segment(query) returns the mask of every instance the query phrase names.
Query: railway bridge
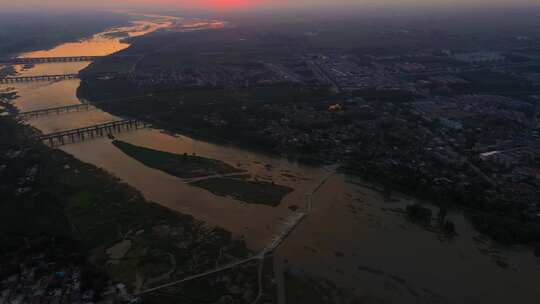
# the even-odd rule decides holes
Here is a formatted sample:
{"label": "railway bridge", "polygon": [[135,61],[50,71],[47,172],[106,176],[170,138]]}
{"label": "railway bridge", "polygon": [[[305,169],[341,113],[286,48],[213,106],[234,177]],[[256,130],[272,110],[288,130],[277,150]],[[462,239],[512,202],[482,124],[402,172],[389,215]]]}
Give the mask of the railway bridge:
{"label": "railway bridge", "polygon": [[50,115],[56,115],[65,114],[73,112],[88,111],[96,108],[93,104],[84,103],[82,104],[76,104],[64,106],[49,108],[23,112],[17,113],[16,116],[22,119],[32,119]]}
{"label": "railway bridge", "polygon": [[141,95],[123,98],[106,100],[102,101],[89,103],[87,102],[79,103],[73,102],[73,104],[62,106],[47,108],[38,109],[30,111],[15,113],[13,115],[18,117],[18,118],[26,120],[38,118],[51,115],[58,115],[67,114],[75,112],[90,111],[102,106],[118,102],[133,100],[136,101],[142,97],[147,97],[152,96],[148,94],[146,95]]}
{"label": "railway bridge", "polygon": [[43,57],[21,58],[20,57],[14,58],[1,58],[0,63],[5,64],[37,64],[54,63],[77,62],[81,62],[94,61],[103,57],[104,56],[66,56],[64,57]]}
{"label": "railway bridge", "polygon": [[79,75],[77,74],[61,74],[57,75],[45,75],[31,76],[9,77],[1,79],[0,80],[0,84],[21,83],[27,82],[46,81],[55,81],[60,80],[75,79],[79,77]]}
{"label": "railway bridge", "polygon": [[38,136],[38,139],[51,147],[61,146],[66,144],[79,142],[107,136],[111,136],[114,134],[136,130],[150,127],[150,125],[139,120],[129,119],[121,120],[90,126],[69,130],[49,134]]}

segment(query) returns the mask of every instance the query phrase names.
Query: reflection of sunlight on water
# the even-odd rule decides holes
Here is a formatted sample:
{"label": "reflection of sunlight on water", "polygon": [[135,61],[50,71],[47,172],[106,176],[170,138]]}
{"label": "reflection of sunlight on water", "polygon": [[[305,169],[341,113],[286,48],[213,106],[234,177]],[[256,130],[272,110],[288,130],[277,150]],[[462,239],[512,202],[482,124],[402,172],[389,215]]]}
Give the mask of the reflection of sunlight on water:
{"label": "reflection of sunlight on water", "polygon": [[[272,238],[280,231],[284,220],[293,212],[288,208],[295,205],[303,206],[304,196],[317,182],[318,169],[300,166],[282,159],[265,156],[233,147],[217,145],[182,136],[174,137],[156,130],[150,129],[135,132],[118,134],[117,138],[132,144],[179,154],[187,153],[210,158],[219,159],[229,164],[240,167],[252,176],[265,177],[267,176],[278,184],[292,187],[296,190],[285,197],[281,205],[277,207],[244,204],[232,198],[215,195],[208,191],[188,185],[181,179],[142,165],[113,146],[107,139],[86,143],[65,146],[61,148],[82,160],[106,169],[127,183],[140,190],[146,198],[183,213],[191,215],[212,225],[224,228],[239,236],[243,236],[252,249],[257,250],[267,246]],[[284,176],[285,169],[289,176]]]}
{"label": "reflection of sunlight on water", "polygon": [[142,20],[132,22],[132,25],[123,27],[117,27],[95,35],[90,38],[85,39],[75,42],[64,43],[49,50],[43,50],[21,54],[20,57],[47,57],[80,56],[105,56],[120,51],[129,47],[129,43],[123,42],[123,39],[118,37],[114,38],[108,35],[114,33],[126,32],[129,37],[134,37],[144,35],[155,31],[159,29],[168,27],[173,24],[174,19],[169,20],[165,19],[158,22]]}
{"label": "reflection of sunlight on water", "polygon": [[[289,206],[301,204],[304,194],[316,178],[311,178],[319,169],[310,172],[299,168],[285,160],[278,158],[271,158],[229,147],[224,147],[184,137],[175,137],[156,130],[148,130],[127,134],[119,134],[118,137],[131,143],[156,149],[176,153],[192,153],[222,160],[232,165],[240,167],[261,180],[274,180],[278,183],[296,188],[296,192],[289,195],[278,209],[260,205],[247,205],[236,200],[215,195],[208,191],[187,185],[185,181],[168,175],[160,171],[151,169],[122,153],[105,138],[90,142],[63,147],[63,149],[80,159],[106,169],[139,190],[147,197],[175,210],[192,215],[213,225],[220,226],[233,232],[238,236],[243,235],[253,248],[262,248],[275,233],[278,223],[290,213]],[[79,79],[57,82],[41,82],[16,84],[21,97],[15,103],[22,112],[81,103],[75,94],[80,83]],[[93,55],[115,51],[126,46],[120,43],[120,38],[108,34],[129,31],[129,35],[138,35],[166,26],[167,22],[156,24],[149,21],[134,22],[133,27],[118,27],[96,35],[91,38],[74,43],[67,43],[47,51],[41,51],[25,54],[25,56],[62,56],[86,54]],[[119,119],[119,118],[99,110],[88,111],[58,116],[52,115],[28,121],[31,125],[39,129],[44,133],[50,133],[92,125]],[[23,69],[20,65],[17,69],[21,75],[76,73],[89,63],[56,63],[38,65]],[[282,176],[281,168],[297,176],[294,178]],[[197,26],[210,26],[211,23],[198,23]],[[264,165],[272,163],[272,170]]]}
{"label": "reflection of sunlight on water", "polygon": [[117,27],[107,31],[98,34],[93,37],[96,39],[110,39],[110,34],[121,33],[125,33],[129,37],[136,37],[144,35],[158,30],[163,28],[167,28],[173,25],[173,21],[171,20],[161,22],[149,21],[133,21],[131,26],[121,27]]}
{"label": "reflection of sunlight on water", "polygon": [[[456,303],[471,303],[469,299],[477,299],[479,294],[489,297],[491,303],[528,302],[519,296],[534,295],[540,297],[536,284],[540,278],[540,264],[529,251],[513,252],[500,250],[513,269],[500,269],[490,257],[482,254],[473,239],[478,234],[460,213],[451,215],[460,235],[450,242],[442,242],[432,233],[410,223],[401,215],[383,210],[390,208],[403,207],[412,200],[400,197],[398,202],[387,204],[381,193],[360,184],[351,183],[347,177],[336,173],[313,197],[314,208],[280,248],[280,255],[289,260],[292,265],[356,290],[360,294],[373,293],[397,303],[418,303],[418,298],[410,295],[410,289],[422,294],[422,287],[435,292]],[[306,193],[310,193],[328,173],[325,169],[303,166],[289,161],[230,146],[217,145],[183,136],[172,136],[154,129],[116,135],[119,139],[137,145],[178,154],[188,153],[218,159],[247,171],[250,175],[295,188],[278,207],[243,204],[231,198],[217,196],[205,190],[187,185],[184,180],[150,168],[129,157],[113,146],[108,138],[66,146],[61,149],[83,161],[105,169],[141,192],[146,198],[174,210],[191,215],[212,225],[223,227],[238,236],[243,236],[253,250],[264,248],[279,231],[283,231],[295,224],[298,219],[290,207],[305,207]],[[90,55],[107,55],[130,46],[107,34],[128,31],[130,36],[141,35],[171,24],[164,21],[158,24],[148,21],[138,21],[131,27],[118,27],[78,42],[62,44],[50,50],[27,53],[22,56],[42,57]],[[26,111],[80,103],[76,95],[80,80],[68,80],[59,82],[40,82],[15,85],[21,97],[14,104],[22,111]],[[28,122],[46,133],[85,126],[118,119],[111,114],[98,110],[46,117]],[[20,66],[16,69],[22,75],[76,73],[89,63],[58,63],[39,65],[24,71]],[[181,24],[172,30],[186,30],[209,26],[224,26],[224,23],[198,20]],[[401,285],[359,270],[359,267],[374,269],[407,280]]]}
{"label": "reflection of sunlight on water", "polygon": [[74,129],[82,127],[106,123],[113,121],[120,120],[120,118],[99,110],[87,110],[89,111],[75,112],[65,115],[58,116],[54,114],[36,119],[31,121],[32,126],[36,127],[45,134],[48,134],[63,131],[69,129]]}
{"label": "reflection of sunlight on water", "polygon": [[80,84],[80,80],[73,79],[55,82],[35,82],[31,83],[17,84],[16,88],[20,97],[14,103],[20,111],[30,111],[80,103],[76,95],[76,91]]}
{"label": "reflection of sunlight on water", "polygon": [[213,29],[221,29],[229,26],[228,22],[220,20],[189,20],[170,28],[171,31],[184,32],[200,30]]}
{"label": "reflection of sunlight on water", "polygon": [[129,47],[129,44],[121,42],[120,39],[108,39],[97,37],[93,37],[88,39],[75,42],[66,43],[58,46],[50,50],[36,51],[22,54],[21,57],[52,57],[75,56],[103,56],[111,54]]}
{"label": "reflection of sunlight on water", "polygon": [[43,64],[33,65],[26,67],[23,65],[15,65],[15,70],[19,76],[30,76],[49,75],[78,73],[81,70],[87,67],[91,62],[66,62],[64,63],[59,63]]}

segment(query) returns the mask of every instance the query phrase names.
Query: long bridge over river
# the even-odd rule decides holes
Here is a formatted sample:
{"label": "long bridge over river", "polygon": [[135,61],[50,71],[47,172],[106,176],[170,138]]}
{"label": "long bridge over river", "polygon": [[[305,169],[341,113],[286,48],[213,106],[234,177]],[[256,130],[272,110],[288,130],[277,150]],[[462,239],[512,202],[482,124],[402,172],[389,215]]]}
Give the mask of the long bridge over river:
{"label": "long bridge over river", "polygon": [[67,56],[63,57],[40,57],[24,58],[20,57],[12,58],[0,58],[0,64],[39,64],[54,63],[77,62],[81,62],[94,61],[98,59],[103,58],[103,56]]}
{"label": "long bridge over river", "polygon": [[118,133],[127,132],[150,127],[150,125],[139,120],[129,119],[125,120],[121,120],[90,126],[69,130],[38,136],[38,139],[52,147],[61,146],[66,144],[79,142],[112,135]]}
{"label": "long bridge over river", "polygon": [[1,79],[0,80],[0,84],[21,83],[27,82],[46,81],[54,81],[71,79],[75,79],[79,77],[79,75],[77,74],[59,74],[57,75],[45,75],[29,76],[13,77],[9,77]]}
{"label": "long bridge over river", "polygon": [[64,106],[49,108],[42,109],[24,112],[17,113],[16,116],[22,119],[28,120],[29,119],[37,118],[50,115],[56,115],[65,114],[73,112],[87,111],[97,108],[93,104],[85,103],[80,104],[76,104]]}
{"label": "long bridge over river", "polygon": [[113,99],[96,102],[88,103],[74,103],[74,104],[56,107],[39,109],[30,111],[15,113],[13,115],[18,117],[18,118],[26,120],[38,118],[51,115],[58,115],[67,114],[71,113],[76,112],[88,111],[96,109],[98,106],[103,105],[111,104],[117,102],[127,101],[132,100],[138,100],[138,99],[152,96],[149,94],[145,95],[141,95],[123,98]]}

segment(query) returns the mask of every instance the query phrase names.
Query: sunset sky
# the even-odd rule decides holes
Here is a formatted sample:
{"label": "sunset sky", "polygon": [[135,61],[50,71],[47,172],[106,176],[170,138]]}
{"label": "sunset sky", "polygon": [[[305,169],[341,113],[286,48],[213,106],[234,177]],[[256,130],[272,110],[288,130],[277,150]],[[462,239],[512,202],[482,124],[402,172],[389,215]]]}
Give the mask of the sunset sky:
{"label": "sunset sky", "polygon": [[351,7],[380,7],[391,6],[400,7],[404,6],[443,7],[454,7],[468,5],[476,5],[498,6],[505,5],[509,6],[524,5],[540,5],[540,0],[95,0],[89,1],[57,0],[20,0],[16,1],[8,0],[0,0],[0,5],[4,8],[12,8],[14,7],[23,8],[47,7],[51,8],[60,6],[72,8],[95,7],[125,7],[148,6],[197,9],[224,10],[254,9],[261,8],[291,8],[295,7],[314,8],[323,6],[336,7],[344,6]]}

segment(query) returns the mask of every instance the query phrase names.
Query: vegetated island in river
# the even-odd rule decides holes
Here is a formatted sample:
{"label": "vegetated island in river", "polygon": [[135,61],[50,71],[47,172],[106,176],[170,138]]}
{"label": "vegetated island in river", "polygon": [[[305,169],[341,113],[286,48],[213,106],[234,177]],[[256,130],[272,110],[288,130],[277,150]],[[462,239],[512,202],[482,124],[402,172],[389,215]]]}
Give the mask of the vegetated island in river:
{"label": "vegetated island in river", "polygon": [[185,179],[194,178],[203,178],[203,179],[191,182],[191,185],[207,190],[219,196],[228,196],[250,204],[262,204],[272,206],[278,206],[286,195],[295,190],[289,187],[255,180],[248,180],[246,174],[241,170],[233,167],[221,161],[187,154],[182,155],[161,151],[151,149],[130,144],[116,139],[112,144],[129,156],[152,168],[157,169],[174,176]]}
{"label": "vegetated island in river", "polygon": [[116,140],[112,143],[124,153],[148,166],[165,172],[171,175],[182,178],[195,178],[213,175],[223,175],[244,172],[241,170],[233,167],[221,161],[211,159],[187,154],[180,155],[151,149],[130,144],[126,142]]}
{"label": "vegetated island in river", "polygon": [[223,177],[221,178],[211,178],[197,181],[190,183],[190,184],[207,190],[217,195],[224,196],[230,196],[241,201],[254,204],[263,204],[273,206],[278,206],[286,195],[293,191],[292,188],[267,182],[255,181],[249,181],[231,177]]}
{"label": "vegetated island in river", "polygon": [[[0,171],[0,239],[2,243],[0,250],[0,281],[28,269],[18,265],[34,265],[32,258],[47,254],[46,259],[58,263],[53,267],[37,267],[34,283],[46,274],[47,269],[59,270],[81,268],[81,292],[91,291],[95,292],[94,302],[101,302],[100,298],[109,281],[124,283],[131,292],[176,280],[245,258],[250,254],[242,240],[235,240],[229,232],[216,227],[209,227],[205,223],[145,200],[140,193],[102,170],[80,161],[60,150],[54,150],[31,139],[35,131],[6,115],[0,115],[0,164],[4,164]],[[198,281],[198,289],[184,290],[182,286],[176,286],[167,292],[181,294],[191,298],[199,296],[200,290],[211,291],[204,297],[205,302],[214,303],[222,297],[234,296],[234,301],[240,301],[247,288],[237,294],[231,294],[226,283],[217,286],[209,280]],[[155,293],[143,296],[144,303],[178,303],[177,298],[169,299]],[[49,287],[67,285],[57,280],[46,281]],[[238,286],[245,286],[256,279],[243,275],[243,282]],[[226,282],[236,282],[236,274],[228,274],[232,277]],[[0,97],[9,98],[7,94],[0,93]],[[76,302],[69,300],[70,295],[65,295],[70,303]],[[0,106],[10,106],[0,102]],[[77,296],[74,292],[71,299]]]}

